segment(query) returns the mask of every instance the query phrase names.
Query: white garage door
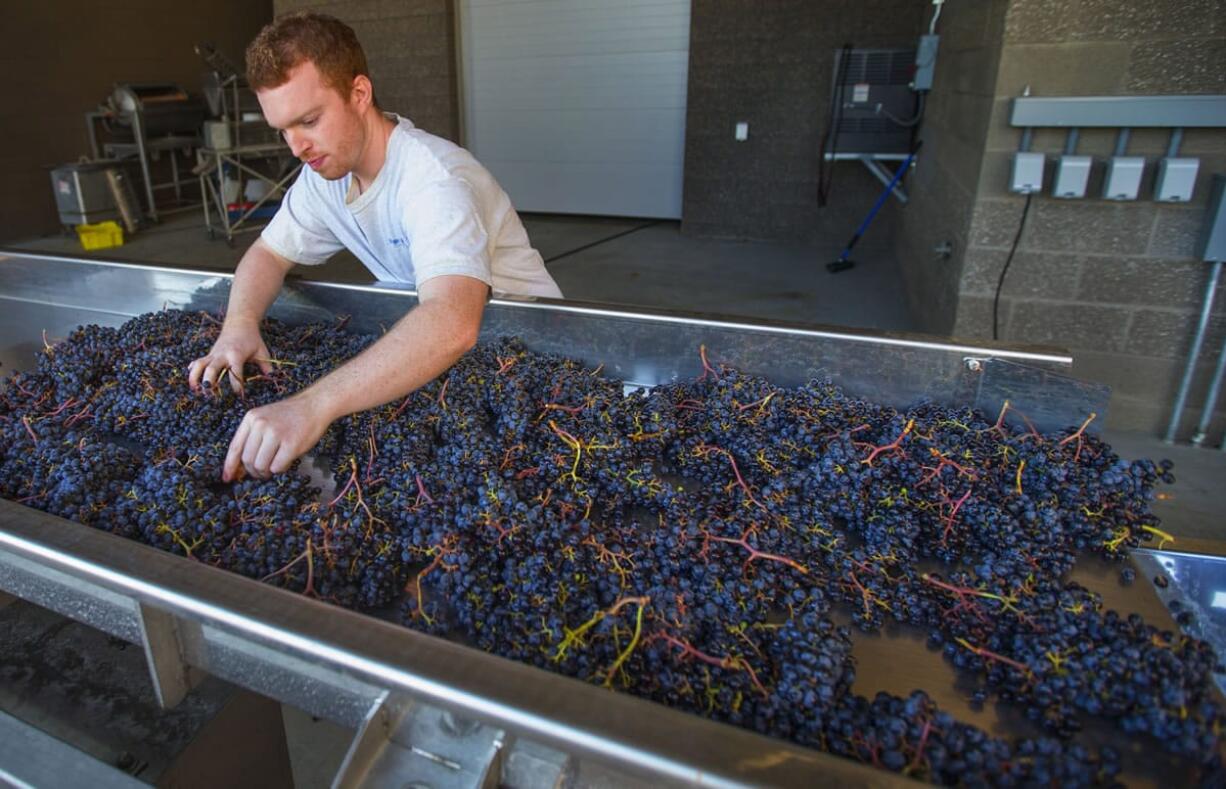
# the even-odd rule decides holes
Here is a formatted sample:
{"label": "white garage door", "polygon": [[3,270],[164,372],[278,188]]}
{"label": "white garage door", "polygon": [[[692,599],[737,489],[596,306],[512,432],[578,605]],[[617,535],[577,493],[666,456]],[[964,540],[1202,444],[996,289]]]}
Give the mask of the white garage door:
{"label": "white garage door", "polygon": [[520,211],[669,218],[681,218],[681,207],[690,9],[690,0],[461,0],[460,13],[466,146],[492,171]]}

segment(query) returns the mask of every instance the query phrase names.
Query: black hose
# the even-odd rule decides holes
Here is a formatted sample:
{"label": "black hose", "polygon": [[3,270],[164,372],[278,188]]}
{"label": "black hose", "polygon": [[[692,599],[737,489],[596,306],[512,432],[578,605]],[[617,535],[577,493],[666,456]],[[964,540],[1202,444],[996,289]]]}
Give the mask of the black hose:
{"label": "black hose", "polygon": [[[852,43],[847,42],[841,48],[836,77],[828,109],[827,122],[822,135],[819,153],[818,170],[818,206],[826,206],[833,185],[834,165],[833,155],[837,152],[838,135],[843,113],[843,103],[848,64],[853,47]],[[828,163],[826,159],[828,145],[831,159]]]}
{"label": "black hose", "polygon": [[993,301],[992,318],[993,323],[992,330],[992,340],[999,340],[999,302],[1006,276],[1017,251],[1023,233],[1025,228],[1033,197],[1033,193],[1027,193],[1026,199],[1019,223],[1018,229],[1006,260],[1001,272],[995,292]]}

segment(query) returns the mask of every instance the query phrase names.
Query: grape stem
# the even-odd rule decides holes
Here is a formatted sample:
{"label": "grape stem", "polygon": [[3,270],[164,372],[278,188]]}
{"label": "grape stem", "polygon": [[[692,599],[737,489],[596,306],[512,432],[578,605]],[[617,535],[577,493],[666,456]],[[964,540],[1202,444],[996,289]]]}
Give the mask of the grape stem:
{"label": "grape stem", "polygon": [[973,488],[969,488],[954,505],[950,513],[946,518],[941,540],[942,547],[947,546],[948,539],[952,532],[954,527],[954,521],[960,509],[967,500],[972,492]]}
{"label": "grape stem", "polygon": [[703,458],[712,453],[717,453],[727,458],[735,475],[736,485],[742,488],[749,502],[760,508],[765,509],[764,505],[754,497],[752,490],[740,472],[735,458],[730,451],[710,444],[700,444],[693,450],[696,455]]}
{"label": "grape stem", "polygon": [[758,678],[757,674],[749,663],[739,656],[716,657],[698,650],[687,641],[675,637],[668,633],[662,631],[655,634],[654,638],[662,640],[675,647],[682,650],[681,659],[692,658],[704,663],[728,670],[743,671],[747,674],[751,682],[763,698],[769,698],[769,694]]}
{"label": "grape stem", "polygon": [[631,640],[626,648],[621,651],[614,662],[607,671],[603,687],[611,688],[613,677],[633,652],[641,638],[643,616],[646,604],[650,601],[650,597],[642,597],[637,599],[637,609],[634,632]]}
{"label": "grape stem", "polygon": [[[778,562],[791,567],[801,573],[806,575],[810,572],[806,567],[791,559],[775,554],[760,551],[748,544],[748,537],[756,531],[756,526],[750,525],[738,539],[716,536],[704,531],[706,540],[726,543],[740,546],[751,554],[745,560],[742,566],[742,575],[746,572],[752,562],[759,559]],[[707,553],[705,544],[702,553]]]}
{"label": "grape stem", "polygon": [[1083,435],[1088,426],[1097,416],[1096,412],[1092,412],[1076,431],[1060,441],[1058,445],[1062,447],[1076,438],[1077,443],[1077,447],[1074,454],[1074,462],[1079,459],[1080,452],[1083,446]]}
{"label": "grape stem", "polygon": [[1032,677],[1032,672],[1026,665],[1007,657],[991,651],[985,648],[976,646],[972,644],[964,638],[959,637],[954,640],[978,657],[1002,663],[1015,669],[1028,678]]}
{"label": "grape stem", "polygon": [[705,345],[700,345],[700,358],[703,370],[702,375],[696,380],[702,381],[706,379],[707,375],[711,375],[714,379],[719,380],[720,376],[717,370],[710,365],[707,358]]}
{"label": "grape stem", "polygon": [[915,419],[909,419],[903,430],[897,438],[892,443],[874,447],[868,456],[860,462],[871,466],[876,457],[880,454],[887,451],[896,450],[901,451],[901,444],[905,437],[911,432],[915,424]]}
{"label": "grape stem", "polygon": [[267,582],[276,577],[286,573],[301,561],[306,560],[307,564],[307,574],[306,585],[303,590],[302,594],[312,596],[317,596],[313,586],[313,567],[312,542],[310,538],[307,538],[306,547],[303,553],[291,561],[279,570],[263,577],[260,581]]}

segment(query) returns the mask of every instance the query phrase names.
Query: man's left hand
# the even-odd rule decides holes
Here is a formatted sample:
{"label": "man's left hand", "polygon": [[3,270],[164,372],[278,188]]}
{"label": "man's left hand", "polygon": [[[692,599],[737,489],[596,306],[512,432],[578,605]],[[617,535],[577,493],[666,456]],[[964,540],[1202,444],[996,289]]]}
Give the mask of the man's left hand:
{"label": "man's left hand", "polygon": [[222,480],[228,482],[238,478],[240,467],[253,477],[264,479],[286,471],[294,461],[313,447],[331,423],[322,409],[308,396],[298,395],[282,401],[253,409],[247,412],[232,439],[223,467]]}

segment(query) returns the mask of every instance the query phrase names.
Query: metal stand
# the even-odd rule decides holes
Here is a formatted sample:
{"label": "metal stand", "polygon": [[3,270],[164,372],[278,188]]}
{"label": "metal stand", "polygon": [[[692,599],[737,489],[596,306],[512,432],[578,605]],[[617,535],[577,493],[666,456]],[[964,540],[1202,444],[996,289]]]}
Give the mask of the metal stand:
{"label": "metal stand", "polygon": [[562,786],[573,771],[573,760],[563,752],[534,743],[516,740],[503,729],[462,717],[437,707],[414,702],[404,695],[384,692],[371,706],[332,784],[333,789],[356,789],[363,786],[395,785],[410,775],[417,783],[437,789],[482,789],[500,786],[527,787]]}
{"label": "metal stand", "polygon": [[892,172],[880,163],[888,161],[897,162],[905,162],[910,158],[908,153],[873,153],[839,152],[832,154],[827,152],[824,156],[826,161],[860,161],[868,171],[884,185],[888,187],[890,191],[901,203],[905,204],[910,200],[905,188],[895,181],[896,172]]}
{"label": "metal stand", "polygon": [[[140,165],[146,202],[146,215],[155,222],[159,219],[155,196],[156,190],[173,189],[176,201],[181,201],[184,180],[180,178],[179,165],[176,154],[180,150],[189,152],[200,144],[198,136],[174,135],[147,140],[141,115],[139,111],[125,111],[113,112],[91,111],[85,114],[92,159],[121,159],[137,157]],[[96,127],[99,120],[120,115],[129,119],[133,137],[133,142],[110,142],[99,144]],[[173,176],[169,182],[153,183],[150,168],[150,159],[159,155],[164,151],[168,152]]]}
{"label": "metal stand", "polygon": [[[276,158],[289,156],[288,148],[279,142],[260,145],[237,146],[225,149],[200,148],[198,152],[200,164],[197,168],[203,200],[205,229],[211,239],[218,231],[232,245],[236,234],[256,230],[260,226],[246,226],[254,213],[287,186],[304,166],[300,162],[281,178],[264,174],[244,163],[243,159]],[[266,194],[232,221],[224,192],[223,173],[227,166],[233,167],[236,171],[269,184],[270,188]],[[213,208],[217,211],[218,222],[215,227],[212,212]],[[242,186],[240,181],[240,199],[242,194]]]}
{"label": "metal stand", "polygon": [[0,712],[0,784],[15,786],[90,786],[99,789],[139,789],[148,785],[119,770],[93,758],[76,748],[31,726],[4,712]]}

